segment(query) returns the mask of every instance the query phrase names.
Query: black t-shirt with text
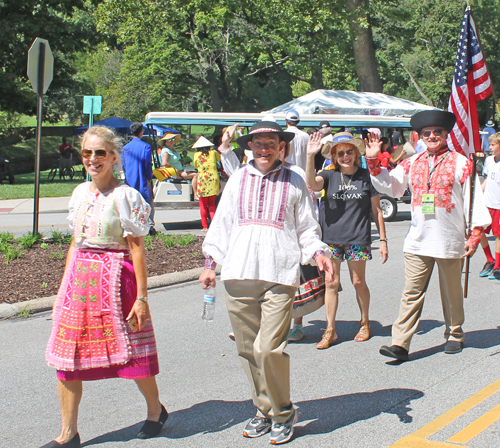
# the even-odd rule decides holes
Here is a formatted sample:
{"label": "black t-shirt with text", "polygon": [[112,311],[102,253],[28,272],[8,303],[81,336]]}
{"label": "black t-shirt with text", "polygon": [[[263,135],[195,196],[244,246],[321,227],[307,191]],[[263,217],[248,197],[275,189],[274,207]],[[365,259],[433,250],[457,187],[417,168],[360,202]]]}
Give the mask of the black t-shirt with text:
{"label": "black t-shirt with text", "polygon": [[318,174],[324,179],[324,185],[325,195],[322,199],[320,207],[320,222],[323,234],[322,240],[328,244],[359,244],[366,245],[371,244],[371,198],[379,194],[372,184],[369,171],[359,167],[353,175],[343,174],[343,183],[341,172],[333,170],[325,170]]}

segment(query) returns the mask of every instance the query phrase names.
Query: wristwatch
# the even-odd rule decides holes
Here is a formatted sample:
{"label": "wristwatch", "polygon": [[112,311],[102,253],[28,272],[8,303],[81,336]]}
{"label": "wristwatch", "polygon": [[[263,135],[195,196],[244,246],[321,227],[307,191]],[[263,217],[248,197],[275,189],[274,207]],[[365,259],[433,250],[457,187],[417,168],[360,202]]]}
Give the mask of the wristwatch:
{"label": "wristwatch", "polygon": [[379,239],[380,242],[386,242],[386,244],[388,240],[386,239],[388,238],[382,238],[384,239]]}
{"label": "wristwatch", "polygon": [[136,300],[139,301],[146,303],[148,303],[148,298],[147,296],[145,297],[137,297]]}

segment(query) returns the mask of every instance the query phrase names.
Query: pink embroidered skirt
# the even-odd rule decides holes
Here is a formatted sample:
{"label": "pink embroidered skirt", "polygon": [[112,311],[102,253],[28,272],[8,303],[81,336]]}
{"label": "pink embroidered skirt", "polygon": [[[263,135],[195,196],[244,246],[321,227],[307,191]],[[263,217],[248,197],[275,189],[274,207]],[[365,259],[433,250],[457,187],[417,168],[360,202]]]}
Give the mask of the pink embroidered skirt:
{"label": "pink embroidered skirt", "polygon": [[53,313],[53,327],[46,354],[48,364],[57,369],[57,379],[64,381],[115,378],[139,379],[156,375],[159,371],[155,337],[151,320],[141,331],[133,333],[125,320],[135,301],[137,288],[133,266],[125,254],[118,252],[76,250],[68,270],[64,276]]}

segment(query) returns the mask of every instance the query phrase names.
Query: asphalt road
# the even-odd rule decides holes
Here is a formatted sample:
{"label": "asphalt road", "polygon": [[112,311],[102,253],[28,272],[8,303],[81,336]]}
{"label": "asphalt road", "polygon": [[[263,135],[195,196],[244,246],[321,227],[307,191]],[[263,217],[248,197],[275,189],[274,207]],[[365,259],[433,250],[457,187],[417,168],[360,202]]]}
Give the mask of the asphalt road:
{"label": "asphalt road", "polygon": [[[338,345],[322,351],[315,348],[325,326],[323,308],[305,318],[306,336],[302,342],[290,344],[292,399],[299,408],[300,418],[291,447],[379,448],[384,447],[448,447],[492,448],[500,446],[500,383],[496,383],[500,372],[499,282],[479,278],[477,274],[485,261],[481,252],[471,262],[470,294],[466,302],[466,347],[460,355],[443,354],[443,321],[436,273],[431,281],[418,333],[413,339],[409,362],[398,365],[377,353],[381,344],[390,344],[390,327],[397,314],[404,281],[402,243],[408,227],[407,215],[403,212],[394,223],[388,223],[389,261],[383,266],[378,259],[378,241],[373,242],[374,260],[369,263],[367,278],[372,297],[371,312],[372,339],[363,343],[353,341],[358,326],[359,312],[346,268],[342,266],[341,276],[344,289],[340,297],[337,328],[340,338]],[[145,416],[145,404],[133,382],[117,379],[85,383],[78,428],[85,446],[112,447],[263,447],[269,445],[269,438],[245,439],[241,434],[246,420],[254,415],[248,383],[236,354],[234,343],[228,337],[230,326],[223,297],[223,286],[219,282],[215,322],[201,323],[202,291],[196,283],[151,291],[150,300],[158,345],[161,373],[157,376],[161,399],[171,414],[159,438],[143,441],[134,438]],[[45,364],[44,353],[51,326],[50,313],[45,313],[26,319],[0,321],[0,416],[0,447],[39,447],[59,434],[60,421],[55,372]]]}

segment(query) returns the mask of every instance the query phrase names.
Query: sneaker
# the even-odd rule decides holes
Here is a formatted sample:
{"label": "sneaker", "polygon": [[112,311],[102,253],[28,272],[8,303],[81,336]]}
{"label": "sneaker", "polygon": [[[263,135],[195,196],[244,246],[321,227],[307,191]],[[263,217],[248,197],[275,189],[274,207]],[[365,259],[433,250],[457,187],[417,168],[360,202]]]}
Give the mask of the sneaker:
{"label": "sneaker", "polygon": [[304,336],[304,332],[302,328],[303,327],[295,326],[290,332],[288,338],[289,341],[292,342],[300,341]]}
{"label": "sneaker", "polygon": [[294,431],[293,427],[298,421],[299,416],[298,411],[294,409],[293,413],[289,419],[285,423],[281,423],[273,422],[272,426],[270,438],[270,444],[281,444],[287,442],[292,438]]}
{"label": "sneaker", "polygon": [[494,269],[492,269],[492,270],[488,276],[488,279],[500,280],[500,269],[496,268]]}
{"label": "sneaker", "polygon": [[485,277],[493,270],[495,262],[486,262],[479,274],[480,277]]}
{"label": "sneaker", "polygon": [[271,430],[272,424],[271,419],[258,416],[256,416],[248,422],[243,432],[244,437],[254,438],[259,437],[265,434]]}
{"label": "sneaker", "polygon": [[390,346],[386,346],[384,345],[379,349],[379,353],[382,355],[389,357],[394,358],[401,362],[404,362],[409,360],[408,350],[407,350],[402,347],[395,345]]}

